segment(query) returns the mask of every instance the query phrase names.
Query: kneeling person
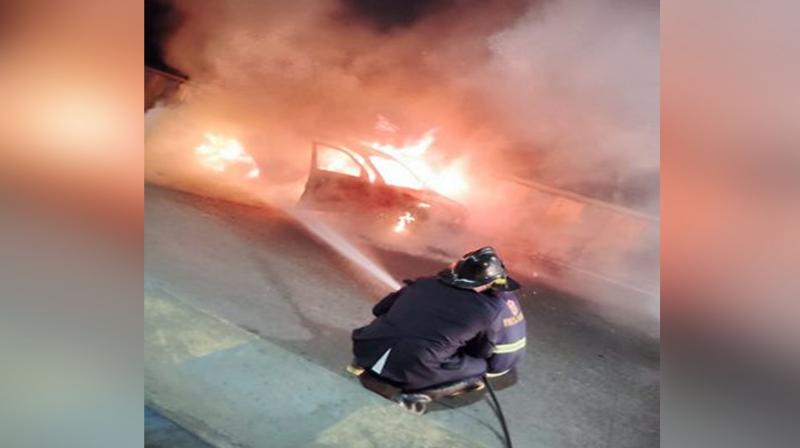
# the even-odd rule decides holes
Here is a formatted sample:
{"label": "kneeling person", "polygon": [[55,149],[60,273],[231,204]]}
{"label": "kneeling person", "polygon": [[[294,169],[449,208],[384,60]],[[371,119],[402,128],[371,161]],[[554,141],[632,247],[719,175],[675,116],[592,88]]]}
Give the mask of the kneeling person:
{"label": "kneeling person", "polygon": [[373,309],[375,319],[368,325],[354,330],[352,336],[356,366],[407,393],[446,387],[459,382],[479,384],[482,375],[495,376],[505,374],[517,364],[524,355],[526,324],[515,291],[520,285],[509,277],[503,263],[491,247],[485,247],[465,255],[450,268],[433,277],[419,279],[382,299]]}

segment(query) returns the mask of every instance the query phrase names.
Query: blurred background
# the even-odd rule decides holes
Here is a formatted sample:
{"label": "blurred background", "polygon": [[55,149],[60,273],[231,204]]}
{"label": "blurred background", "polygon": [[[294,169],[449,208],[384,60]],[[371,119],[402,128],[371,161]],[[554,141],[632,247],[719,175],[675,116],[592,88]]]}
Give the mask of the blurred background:
{"label": "blurred background", "polygon": [[65,1],[0,2],[0,95],[4,105],[0,127],[3,162],[0,166],[2,242],[0,342],[3,405],[0,409],[0,445],[20,447],[49,446],[142,446],[142,213],[143,133],[142,105],[143,8],[141,2]]}
{"label": "blurred background", "polygon": [[790,416],[796,414],[800,335],[796,322],[800,284],[797,277],[800,212],[798,205],[800,156],[796,121],[798,59],[790,56],[798,51],[797,31],[791,21],[800,11],[794,2],[676,2],[662,2],[661,93],[662,205],[662,345],[664,381],[662,392],[662,442],[669,446],[795,446],[799,438]]}

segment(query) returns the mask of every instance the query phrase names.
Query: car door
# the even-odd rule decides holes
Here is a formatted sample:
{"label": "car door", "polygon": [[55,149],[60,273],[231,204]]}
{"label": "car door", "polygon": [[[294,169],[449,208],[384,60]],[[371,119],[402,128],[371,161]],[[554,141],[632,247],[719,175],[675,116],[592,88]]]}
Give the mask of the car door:
{"label": "car door", "polygon": [[320,210],[337,211],[351,211],[365,208],[369,201],[371,184],[375,179],[375,173],[373,169],[365,164],[362,156],[346,148],[318,142],[314,142],[312,149],[311,169],[304,191],[300,199],[300,205]]}

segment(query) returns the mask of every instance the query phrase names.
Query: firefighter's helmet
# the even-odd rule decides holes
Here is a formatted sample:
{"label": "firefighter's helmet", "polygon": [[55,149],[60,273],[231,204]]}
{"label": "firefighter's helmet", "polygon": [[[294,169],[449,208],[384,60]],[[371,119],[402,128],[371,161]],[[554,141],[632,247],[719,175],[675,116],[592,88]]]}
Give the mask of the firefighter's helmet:
{"label": "firefighter's helmet", "polygon": [[495,288],[509,291],[519,289],[520,285],[510,277],[502,261],[492,247],[484,247],[475,251],[466,254],[449,269],[441,271],[437,276],[441,281],[449,285],[460,288],[471,289],[491,284]]}

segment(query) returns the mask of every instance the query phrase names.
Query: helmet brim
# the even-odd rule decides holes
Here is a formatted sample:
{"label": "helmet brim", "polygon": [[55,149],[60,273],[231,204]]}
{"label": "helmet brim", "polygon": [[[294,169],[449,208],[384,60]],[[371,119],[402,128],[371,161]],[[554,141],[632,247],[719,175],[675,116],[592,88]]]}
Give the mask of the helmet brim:
{"label": "helmet brim", "polygon": [[507,276],[506,279],[506,283],[503,285],[494,285],[493,288],[498,290],[507,291],[514,291],[520,289],[521,285],[517,281],[512,278]]}

